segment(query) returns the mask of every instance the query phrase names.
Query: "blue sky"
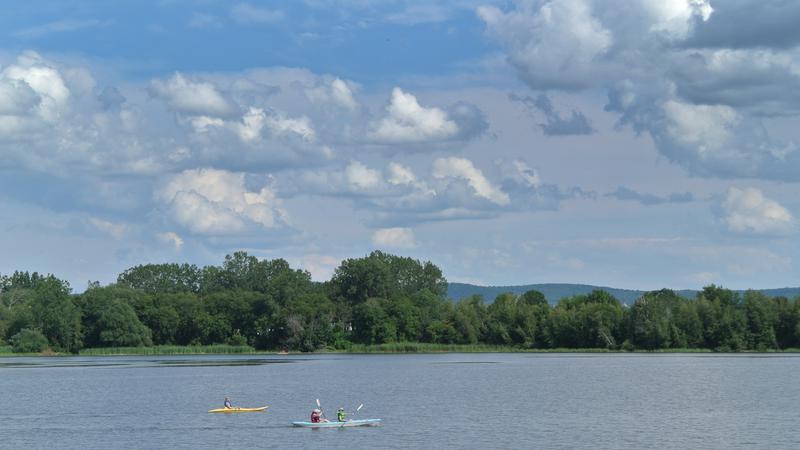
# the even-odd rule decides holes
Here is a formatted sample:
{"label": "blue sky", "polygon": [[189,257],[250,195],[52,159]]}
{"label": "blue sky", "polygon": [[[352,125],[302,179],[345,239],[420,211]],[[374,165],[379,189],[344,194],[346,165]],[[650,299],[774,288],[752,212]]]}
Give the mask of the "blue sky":
{"label": "blue sky", "polygon": [[16,1],[0,18],[0,273],[27,270],[55,273],[81,291],[89,279],[109,283],[125,268],[148,262],[219,264],[225,254],[241,249],[262,258],[283,258],[325,280],[341,260],[378,249],[435,262],[450,280],[489,284],[572,282],[641,289],[694,288],[713,283],[735,288],[797,286],[800,159],[796,122],[800,107],[800,33],[795,25],[800,6],[782,1],[643,0],[457,1],[334,1],[238,2],[165,0],[116,2]]}

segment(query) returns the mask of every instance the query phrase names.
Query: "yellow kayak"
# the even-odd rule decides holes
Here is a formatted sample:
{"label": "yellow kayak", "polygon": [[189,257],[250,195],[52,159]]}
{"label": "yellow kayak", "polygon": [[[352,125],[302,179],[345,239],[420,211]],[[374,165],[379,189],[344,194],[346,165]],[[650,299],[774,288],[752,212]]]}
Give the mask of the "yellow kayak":
{"label": "yellow kayak", "polygon": [[264,407],[248,408],[240,407],[224,408],[212,409],[207,412],[211,413],[230,413],[253,412],[258,412],[265,411],[269,406],[262,406]]}

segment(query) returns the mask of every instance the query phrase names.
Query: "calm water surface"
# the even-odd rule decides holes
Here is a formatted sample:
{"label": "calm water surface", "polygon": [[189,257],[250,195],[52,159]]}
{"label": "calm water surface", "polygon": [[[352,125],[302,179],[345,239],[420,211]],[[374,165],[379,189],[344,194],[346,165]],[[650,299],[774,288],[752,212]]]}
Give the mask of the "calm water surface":
{"label": "calm water surface", "polygon": [[[439,355],[372,355],[136,357],[0,358],[0,448],[78,448],[93,449],[220,448],[224,447],[357,449],[364,448],[606,448],[610,449],[677,448],[800,448],[800,355],[716,355],[445,354]],[[356,417],[385,419],[381,427],[316,430],[289,427],[291,420],[306,420],[318,397],[331,417],[340,405],[352,411],[362,402],[365,406]],[[205,412],[220,405],[227,394],[239,406],[271,405],[267,413],[221,415]]]}

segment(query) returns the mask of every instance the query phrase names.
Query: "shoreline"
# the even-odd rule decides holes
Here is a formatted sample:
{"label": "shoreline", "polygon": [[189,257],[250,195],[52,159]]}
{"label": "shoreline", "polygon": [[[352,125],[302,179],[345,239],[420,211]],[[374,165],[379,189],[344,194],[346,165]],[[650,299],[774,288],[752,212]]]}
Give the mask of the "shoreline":
{"label": "shoreline", "polygon": [[719,354],[738,355],[787,354],[800,353],[800,348],[776,349],[761,351],[750,350],[742,351],[716,351],[712,349],[679,348],[673,349],[643,350],[639,349],[633,350],[588,348],[575,349],[565,348],[543,349],[532,349],[497,346],[444,344],[398,343],[399,344],[355,345],[349,349],[324,349],[311,352],[294,351],[258,350],[251,347],[218,345],[202,346],[165,346],[118,348],[97,348],[83,349],[78,354],[47,351],[40,353],[23,353],[1,352],[0,357],[56,357],[79,356],[91,357],[96,356],[145,356],[250,355],[291,356],[304,355],[347,354],[404,354],[491,353],[563,354]]}

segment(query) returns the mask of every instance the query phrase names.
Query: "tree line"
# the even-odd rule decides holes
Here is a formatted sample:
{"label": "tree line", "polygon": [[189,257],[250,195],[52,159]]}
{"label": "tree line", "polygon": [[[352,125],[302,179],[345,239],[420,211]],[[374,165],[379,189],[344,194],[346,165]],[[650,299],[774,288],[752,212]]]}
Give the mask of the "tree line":
{"label": "tree line", "polygon": [[683,298],[667,289],[646,293],[629,307],[603,290],[561,299],[552,307],[538,290],[518,295],[503,293],[488,304],[478,295],[454,302],[447,298],[447,282],[437,265],[376,251],[365,257],[344,260],[327,282],[313,282],[308,272],[292,268],[284,259],[261,260],[242,251],[226,256],[221,265],[200,267],[190,264],[149,264],[128,268],[110,286],[92,282],[82,294],[73,294],[68,283],[52,275],[22,272],[0,277],[0,338],[18,352],[38,352],[48,348],[60,352],[76,352],[83,348],[215,344],[248,345],[260,350],[284,349],[306,351],[326,349],[349,349],[351,345],[408,342],[451,344],[486,344],[527,349],[606,349],[619,350],[704,349],[734,351],[800,348],[800,298],[768,297],[757,291],[739,293],[713,285],[705,287],[694,299]]}

